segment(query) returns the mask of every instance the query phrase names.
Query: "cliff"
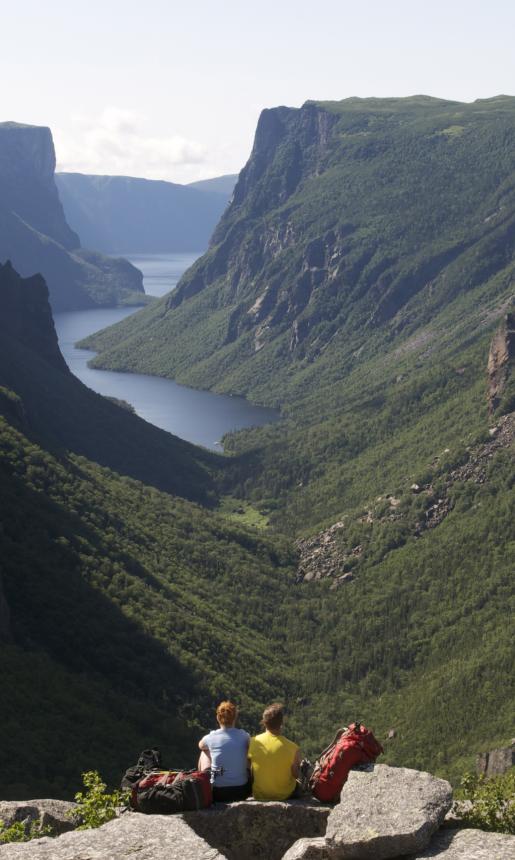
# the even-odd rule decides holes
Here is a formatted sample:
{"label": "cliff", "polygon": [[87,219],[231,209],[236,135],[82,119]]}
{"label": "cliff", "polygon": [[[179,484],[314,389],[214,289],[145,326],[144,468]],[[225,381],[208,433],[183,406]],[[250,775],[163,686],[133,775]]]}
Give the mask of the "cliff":
{"label": "cliff", "polygon": [[230,205],[218,223],[208,252],[184,275],[176,290],[157,307],[95,341],[100,366],[164,373],[186,383],[246,395],[268,403],[300,398],[300,388],[329,384],[337,366],[345,373],[355,365],[361,348],[372,350],[403,341],[459,300],[509,269],[515,247],[515,156],[515,98],[501,97],[469,105],[424,97],[406,99],[352,99],[331,103],[307,103],[299,109],[281,107],[262,111],[249,161],[239,176]]}
{"label": "cliff", "polygon": [[0,266],[0,303],[2,310],[0,317],[0,332],[4,338],[12,338],[58,370],[64,373],[70,373],[58,347],[58,343],[49,303],[48,289],[42,275],[22,279],[9,262]]}
{"label": "cliff", "polygon": [[515,381],[514,377],[515,361],[515,313],[511,312],[506,314],[503,321],[495,334],[491,344],[488,360],[488,401],[490,414],[494,414],[501,406],[503,413],[515,408]]}
{"label": "cliff", "polygon": [[122,301],[143,303],[142,274],[126,261],[109,259],[81,249],[79,238],[66,221],[55,182],[55,153],[50,129],[8,122],[0,124],[0,263],[9,259],[23,277],[40,272],[45,278],[49,288],[50,300],[54,311],[93,307],[97,305],[115,305]]}

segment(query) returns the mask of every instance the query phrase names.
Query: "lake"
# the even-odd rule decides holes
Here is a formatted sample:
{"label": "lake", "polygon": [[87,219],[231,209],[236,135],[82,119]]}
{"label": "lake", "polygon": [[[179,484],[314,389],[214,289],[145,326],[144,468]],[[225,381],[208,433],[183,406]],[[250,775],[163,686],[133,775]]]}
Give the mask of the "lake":
{"label": "lake", "polygon": [[[71,371],[85,384],[96,392],[128,401],[141,418],[185,440],[218,451],[222,450],[220,439],[227,432],[253,426],[260,426],[278,420],[279,415],[277,410],[256,406],[242,398],[196,390],[178,384],[171,380],[140,374],[121,373],[90,368],[87,364],[94,353],[75,348],[75,343],[90,334],[115,323],[136,312],[134,308],[98,308],[90,310],[55,313],[54,318],[60,349]],[[174,288],[182,273],[199,256],[190,254],[128,255],[127,256],[143,272],[145,291],[152,295],[162,295]]]}
{"label": "lake", "polygon": [[145,292],[151,296],[161,297],[171,290],[174,289],[183,273],[204,253],[200,251],[196,253],[151,254],[138,254],[128,253],[122,255],[142,271]]}

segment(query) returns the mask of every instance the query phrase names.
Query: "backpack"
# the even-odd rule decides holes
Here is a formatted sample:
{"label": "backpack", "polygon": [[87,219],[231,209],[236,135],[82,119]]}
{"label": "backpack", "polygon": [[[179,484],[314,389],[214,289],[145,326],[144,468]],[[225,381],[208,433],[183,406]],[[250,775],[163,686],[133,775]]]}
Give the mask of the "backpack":
{"label": "backpack", "polygon": [[124,790],[131,790],[135,784],[147,774],[153,771],[159,771],[162,769],[161,754],[157,748],[143,750],[139,757],[137,764],[126,771],[121,782],[121,788]]}
{"label": "backpack", "polygon": [[384,750],[371,731],[361,724],[357,722],[338,730],[333,741],[322,753],[315,763],[314,769],[309,782],[309,786],[313,795],[322,802],[336,802],[352,768],[362,764],[368,764],[374,761]]}
{"label": "backpack", "polygon": [[202,809],[212,805],[212,789],[209,771],[194,771],[152,771],[132,785],[131,794],[131,807],[137,811],[147,814],[171,814]]}

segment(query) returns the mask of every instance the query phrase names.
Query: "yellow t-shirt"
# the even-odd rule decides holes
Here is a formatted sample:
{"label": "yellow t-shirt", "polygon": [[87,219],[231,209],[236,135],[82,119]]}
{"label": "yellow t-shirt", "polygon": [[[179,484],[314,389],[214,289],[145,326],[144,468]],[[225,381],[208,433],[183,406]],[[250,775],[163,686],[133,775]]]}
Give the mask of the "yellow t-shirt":
{"label": "yellow t-shirt", "polygon": [[281,735],[275,735],[268,731],[250,739],[249,754],[251,762],[253,783],[253,797],[257,800],[285,800],[293,793],[297,782],[290,771],[299,747],[294,743]]}

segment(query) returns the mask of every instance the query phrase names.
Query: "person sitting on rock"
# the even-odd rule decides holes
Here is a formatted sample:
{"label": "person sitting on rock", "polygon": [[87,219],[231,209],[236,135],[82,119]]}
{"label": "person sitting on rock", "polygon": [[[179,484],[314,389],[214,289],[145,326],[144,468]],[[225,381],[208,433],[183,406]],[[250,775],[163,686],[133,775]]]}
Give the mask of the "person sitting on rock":
{"label": "person sitting on rock", "polygon": [[201,753],[198,766],[200,770],[212,769],[213,779],[213,802],[231,802],[244,799],[250,795],[250,786],[248,770],[248,752],[250,737],[246,731],[235,727],[238,715],[238,711],[236,705],[229,701],[223,701],[217,706],[216,717],[219,727],[203,737],[198,744]]}
{"label": "person sitting on rock", "polygon": [[251,763],[252,782],[252,793],[255,800],[268,801],[266,800],[282,801],[292,797],[296,792],[296,779],[299,773],[300,763],[300,748],[294,743],[281,735],[284,716],[284,706],[279,703],[274,703],[266,708],[263,714],[262,723],[265,731],[251,739],[249,750],[249,759]]}

